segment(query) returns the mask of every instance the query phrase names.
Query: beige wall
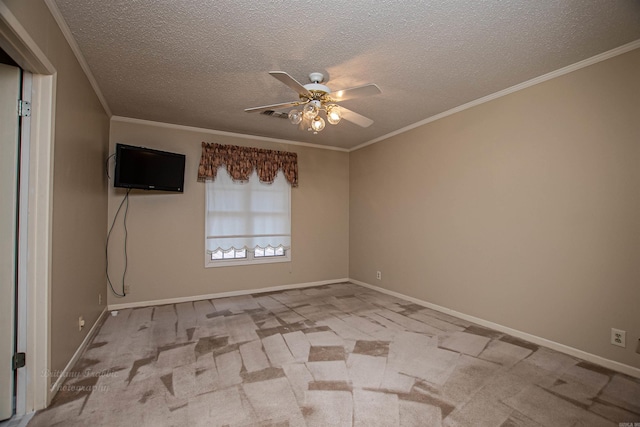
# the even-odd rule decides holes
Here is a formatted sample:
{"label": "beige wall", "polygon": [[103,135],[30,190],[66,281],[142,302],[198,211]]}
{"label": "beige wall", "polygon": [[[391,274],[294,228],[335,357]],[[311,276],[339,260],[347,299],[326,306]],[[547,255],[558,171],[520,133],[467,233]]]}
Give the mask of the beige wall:
{"label": "beige wall", "polygon": [[[109,293],[109,304],[117,304],[185,297],[286,285],[348,278],[348,203],[349,155],[345,152],[216,135],[196,131],[111,120],[111,153],[117,142],[186,154],[185,190],[183,194],[136,190],[131,191],[127,223],[128,235],[128,263],[127,282],[131,287],[131,292],[126,298],[117,298]],[[299,187],[292,189],[292,259],[290,263],[208,268],[204,268],[204,184],[196,181],[202,141],[298,152],[300,177]],[[110,242],[110,271],[115,283],[120,283],[123,264],[123,237],[122,218],[120,216]],[[114,189],[111,181],[109,193],[109,221],[111,222],[125,193],[124,189]]]}
{"label": "beige wall", "polygon": [[[105,235],[104,228],[107,221],[107,187],[104,171],[104,161],[108,152],[109,120],[68,44],[45,4],[40,0],[5,0],[4,2],[44,53],[56,69],[55,104],[55,132],[54,155],[52,246],[51,309],[50,327],[51,331],[51,370],[62,370],[66,365],[105,306],[106,296],[104,275],[105,263],[104,253]],[[87,326],[82,332],[78,331],[78,318],[83,315]],[[102,305],[98,304],[98,294],[102,295]]]}
{"label": "beige wall", "polygon": [[[350,277],[639,368],[640,355],[635,353],[640,330],[640,107],[640,50],[636,50],[431,123],[350,154]],[[627,349],[609,345],[611,327],[627,330]],[[375,280],[376,270],[382,271],[382,281]]]}

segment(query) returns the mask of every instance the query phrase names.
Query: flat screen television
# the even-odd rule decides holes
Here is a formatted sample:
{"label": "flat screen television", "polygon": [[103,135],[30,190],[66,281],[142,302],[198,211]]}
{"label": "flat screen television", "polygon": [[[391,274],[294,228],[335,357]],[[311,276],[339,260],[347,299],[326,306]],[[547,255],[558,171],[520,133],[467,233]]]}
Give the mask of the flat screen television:
{"label": "flat screen television", "polygon": [[161,151],[152,149],[121,144],[116,144],[116,160],[114,186],[123,188],[183,192],[185,164],[185,155]]}

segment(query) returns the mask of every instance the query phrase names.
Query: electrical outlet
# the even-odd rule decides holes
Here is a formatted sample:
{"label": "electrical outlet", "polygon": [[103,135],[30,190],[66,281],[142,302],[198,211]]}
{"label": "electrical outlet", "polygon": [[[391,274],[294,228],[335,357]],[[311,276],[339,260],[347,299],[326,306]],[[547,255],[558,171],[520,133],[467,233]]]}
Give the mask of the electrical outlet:
{"label": "electrical outlet", "polygon": [[100,293],[98,296],[98,302],[99,300],[98,304],[101,305],[102,305],[102,296]]}
{"label": "electrical outlet", "polygon": [[613,328],[611,330],[611,344],[622,347],[626,347],[626,331],[621,330]]}
{"label": "electrical outlet", "polygon": [[81,331],[85,325],[85,321],[81,315],[78,320],[78,323],[79,331]]}
{"label": "electrical outlet", "polygon": [[381,271],[378,271],[377,270],[376,275],[377,280],[381,280]]}

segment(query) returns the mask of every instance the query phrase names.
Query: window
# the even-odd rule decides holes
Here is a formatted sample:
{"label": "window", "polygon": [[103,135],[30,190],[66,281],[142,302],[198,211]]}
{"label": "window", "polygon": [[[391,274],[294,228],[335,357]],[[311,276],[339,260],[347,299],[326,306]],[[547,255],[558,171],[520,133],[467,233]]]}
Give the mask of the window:
{"label": "window", "polygon": [[234,182],[224,167],[218,169],[215,181],[206,181],[205,226],[205,266],[209,267],[290,261],[291,241],[290,200],[291,186],[280,171],[272,183],[261,183],[255,170],[247,182]]}

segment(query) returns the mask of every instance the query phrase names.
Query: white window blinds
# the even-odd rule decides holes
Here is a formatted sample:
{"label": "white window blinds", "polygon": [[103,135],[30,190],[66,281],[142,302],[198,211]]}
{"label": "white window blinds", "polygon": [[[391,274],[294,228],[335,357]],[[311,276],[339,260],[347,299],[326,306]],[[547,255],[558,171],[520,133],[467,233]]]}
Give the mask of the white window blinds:
{"label": "white window blinds", "polygon": [[255,170],[247,182],[234,182],[224,167],[218,168],[216,180],[206,182],[206,249],[209,254],[214,252],[244,249],[250,250],[282,247],[287,250],[291,247],[290,185],[280,171],[272,184],[260,182]]}

